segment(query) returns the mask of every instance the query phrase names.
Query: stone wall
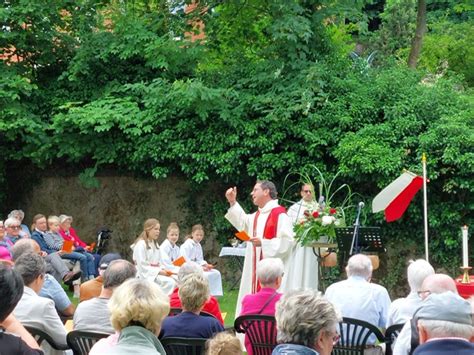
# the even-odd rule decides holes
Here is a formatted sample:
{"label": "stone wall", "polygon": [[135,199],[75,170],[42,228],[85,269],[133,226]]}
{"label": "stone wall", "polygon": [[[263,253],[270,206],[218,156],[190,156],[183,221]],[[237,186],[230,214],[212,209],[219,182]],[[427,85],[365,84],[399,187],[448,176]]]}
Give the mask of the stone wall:
{"label": "stone wall", "polygon": [[[17,195],[17,200],[14,204],[10,202],[9,209],[22,208],[25,212],[25,223],[30,224],[34,215],[40,213],[47,216],[53,214],[65,214],[73,216],[73,226],[81,238],[88,243],[95,241],[98,229],[106,224],[113,232],[113,238],[109,249],[120,251],[125,257],[130,257],[130,245],[141,231],[143,223],[147,218],[158,218],[161,223],[161,229],[160,242],[166,238],[166,228],[170,222],[177,222],[181,227],[180,243],[184,240],[185,236],[189,231],[190,223],[187,223],[188,210],[184,207],[186,197],[190,190],[185,180],[173,176],[163,180],[139,179],[126,176],[112,176],[98,177],[100,184],[100,188],[84,188],[77,177],[50,176],[41,178],[33,184],[27,193]],[[218,255],[220,246],[218,242],[213,239],[212,233],[207,235],[203,243],[205,254],[214,259]]]}

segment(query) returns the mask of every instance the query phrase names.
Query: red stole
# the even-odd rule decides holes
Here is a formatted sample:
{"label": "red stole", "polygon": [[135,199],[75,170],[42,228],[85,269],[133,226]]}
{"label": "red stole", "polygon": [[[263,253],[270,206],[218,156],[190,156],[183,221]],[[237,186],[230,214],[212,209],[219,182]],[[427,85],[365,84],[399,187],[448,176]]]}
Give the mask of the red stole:
{"label": "red stole", "polygon": [[[277,206],[271,210],[266,222],[263,233],[263,239],[271,239],[275,238],[277,234],[278,220],[280,214],[286,213],[286,209],[282,206]],[[252,275],[252,294],[254,294],[260,290],[260,283],[257,284],[256,271],[256,265],[257,261],[256,254],[256,248],[253,244],[253,252]],[[256,238],[257,221],[260,214],[260,210],[258,210],[255,216],[253,226],[253,237]],[[260,255],[260,260],[263,259],[263,252]]]}

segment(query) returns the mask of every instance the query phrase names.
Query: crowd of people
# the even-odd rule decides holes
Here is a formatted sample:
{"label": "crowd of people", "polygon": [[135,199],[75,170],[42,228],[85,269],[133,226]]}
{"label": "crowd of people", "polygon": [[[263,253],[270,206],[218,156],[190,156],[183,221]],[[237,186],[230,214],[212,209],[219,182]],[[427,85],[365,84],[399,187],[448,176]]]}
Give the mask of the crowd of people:
{"label": "crowd of people", "polygon": [[[35,215],[31,230],[23,225],[21,211],[13,211],[5,221],[0,224],[0,354],[54,354],[58,352],[45,344],[40,347],[24,327],[34,327],[44,331],[59,345],[67,348],[65,318],[72,318],[73,329],[104,334],[103,338],[92,347],[90,354],[167,354],[161,340],[172,337],[207,339],[207,353],[213,355],[253,354],[252,339],[247,336],[241,339],[225,328],[218,298],[223,297],[221,273],[205,260],[201,244],[205,229],[200,225],[193,226],[190,234],[179,247],[180,227],[172,222],[166,230],[166,239],[159,245],[160,224],[157,219],[146,219],[141,233],[131,245],[133,256],[129,262],[116,253],[98,255],[78,237],[71,225],[72,218],[66,215],[54,216]],[[258,211],[252,214],[245,213],[236,200],[237,192],[233,187],[225,193],[230,206],[226,217],[239,231],[244,230],[249,235],[239,295],[236,306],[236,317],[246,315],[272,315],[276,321],[276,343],[272,355],[307,354],[329,355],[341,337],[343,316],[367,322],[383,331],[394,323],[404,325],[392,348],[394,355],[423,354],[474,354],[473,302],[462,299],[458,294],[454,280],[446,274],[437,274],[428,262],[421,259],[410,263],[407,270],[410,293],[405,297],[392,302],[386,289],[372,281],[373,266],[370,258],[362,254],[350,256],[345,270],[347,278],[329,286],[323,295],[310,280],[305,266],[310,257],[302,247],[295,246],[290,229],[300,218],[301,206],[309,205],[312,186],[305,183],[301,189],[302,200],[295,204],[288,215],[276,200],[276,188],[271,182],[263,181],[256,184],[251,194]],[[79,306],[74,308],[61,285],[81,278]],[[384,354],[386,344],[371,335],[365,345],[364,354]],[[80,271],[70,271],[64,260],[72,260],[80,265]],[[65,243],[71,246],[67,251],[64,247]],[[298,271],[304,272],[305,276],[297,275]]]}

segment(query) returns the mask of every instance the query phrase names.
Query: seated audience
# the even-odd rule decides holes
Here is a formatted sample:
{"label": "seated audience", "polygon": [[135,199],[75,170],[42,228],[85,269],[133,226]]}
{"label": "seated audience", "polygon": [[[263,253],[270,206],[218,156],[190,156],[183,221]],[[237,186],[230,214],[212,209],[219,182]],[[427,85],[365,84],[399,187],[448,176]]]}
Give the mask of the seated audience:
{"label": "seated audience", "polygon": [[12,312],[21,298],[23,293],[23,282],[21,276],[13,270],[10,266],[0,263],[0,354],[34,355],[43,354],[34,338],[30,334],[13,315]]}
{"label": "seated audience", "polygon": [[242,353],[241,346],[240,342],[236,336],[227,332],[221,332],[216,334],[213,338],[209,339],[206,344],[207,350],[207,355],[241,355]]}
{"label": "seated audience", "polygon": [[108,338],[102,339],[96,343],[90,351],[89,355],[100,355],[104,354],[113,355],[154,355],[158,354],[162,355],[166,355],[165,350],[156,336],[160,331],[161,325],[164,318],[169,312],[168,298],[155,283],[147,280],[135,279],[129,279],[116,289],[113,293],[108,305],[111,315],[111,323],[115,330],[119,332],[118,342],[114,344],[117,334],[113,334]]}
{"label": "seated audience", "polygon": [[18,219],[12,217],[5,219],[4,224],[6,232],[6,239],[8,239],[14,244],[19,240],[23,238],[20,234],[21,230],[22,230]]}
{"label": "seated audience", "polygon": [[63,250],[64,240],[59,233],[60,225],[58,216],[50,216],[48,219],[48,231],[42,234],[43,241],[46,245],[41,248],[49,254],[56,252],[60,255],[62,259],[72,260],[74,263],[79,261],[83,280],[89,280],[94,278],[95,272],[95,265],[94,258],[88,258],[85,253],[79,251],[75,251],[74,246],[71,252],[67,252]]}
{"label": "seated audience", "polygon": [[78,306],[74,315],[74,329],[78,330],[113,334],[115,332],[110,321],[110,313],[108,307],[109,300],[115,289],[127,280],[136,276],[136,269],[134,265],[125,260],[113,260],[103,274],[103,284],[102,291],[98,297],[85,301],[81,302]]}
{"label": "seated audience", "polygon": [[[47,273],[45,276],[44,283],[39,293],[40,296],[53,300],[56,309],[59,315],[65,317],[70,317],[74,314],[75,308],[71,302],[63,288],[54,277]],[[20,257],[21,255],[31,253],[41,255],[42,253],[38,244],[32,239],[22,239],[15,244],[12,250],[12,257],[14,261]],[[48,272],[48,264],[46,259],[47,270]]]}
{"label": "seated audience", "polygon": [[414,351],[413,355],[435,354],[440,355],[445,354],[470,355],[474,354],[474,343],[470,343],[470,339],[474,333],[474,329],[472,321],[472,314],[470,303],[454,293],[449,291],[439,294],[433,294],[427,297],[418,310],[414,313],[414,318],[417,323],[420,341],[420,345]]}
{"label": "seated audience", "polygon": [[13,244],[8,238],[5,238],[5,229],[3,221],[0,221],[0,260],[6,261],[10,261],[12,260],[11,251]]}
{"label": "seated audience", "polygon": [[179,297],[182,304],[183,312],[175,316],[169,316],[163,321],[162,330],[160,334],[160,338],[173,337],[200,338],[211,338],[215,333],[223,331],[224,329],[221,323],[213,317],[205,316],[201,316],[200,313],[204,304],[209,297],[209,288],[208,281],[200,275],[192,274],[185,278],[179,288]]}
{"label": "seated audience", "polygon": [[23,211],[21,209],[19,210],[13,210],[9,213],[8,218],[16,218],[20,223],[21,230],[20,232],[20,236],[23,237],[29,238],[31,237],[31,233],[27,225],[22,223],[25,215]]}
{"label": "seated audience", "polygon": [[[179,295],[179,287],[187,276],[191,274],[197,274],[204,277],[202,267],[197,264],[193,262],[187,262],[182,265],[178,272],[177,279],[177,287],[175,288],[170,296],[170,308],[182,308],[182,304]],[[223,320],[218,301],[214,296],[210,296],[206,301],[202,309],[202,311],[206,312],[213,315],[224,326],[224,320]]]}
{"label": "seated audience", "polygon": [[[278,258],[265,258],[257,263],[257,276],[261,286],[261,289],[255,294],[246,295],[242,300],[242,306],[240,315],[251,314],[275,315],[275,304],[281,299],[282,294],[277,291],[281,284],[284,270],[283,262]],[[245,346],[249,355],[253,354],[251,343],[247,336],[245,338]]]}
{"label": "seated audience", "polygon": [[[74,245],[74,251],[79,252],[85,255],[87,259],[89,270],[89,278],[92,278],[96,276],[96,271],[99,265],[98,264],[100,260],[100,255],[96,254],[92,254],[92,251],[88,245],[78,237],[77,233],[71,225],[73,220],[71,216],[63,215],[59,215],[60,224],[59,233],[64,240],[72,241]],[[94,262],[94,266],[90,265]]]}
{"label": "seated audience", "polygon": [[[440,294],[449,291],[457,294],[457,290],[455,282],[450,276],[443,274],[434,274],[425,278],[422,284],[421,289],[418,293],[423,302],[427,297],[432,294]],[[406,322],[399,334],[395,342],[393,349],[393,355],[408,355],[416,348],[419,342],[419,337],[415,324],[413,328],[411,324],[414,320],[412,319]]]}
{"label": "seated audience", "polygon": [[204,237],[204,233],[203,226],[199,224],[192,226],[191,235],[187,239],[180,247],[180,255],[184,257],[188,261],[192,261],[202,266],[206,278],[208,279],[210,287],[210,294],[214,296],[222,296],[223,294],[221,274],[218,270],[214,269],[213,265],[208,263],[203,257],[203,252],[201,242]]}
{"label": "seated audience", "polygon": [[[325,293],[325,298],[333,304],[341,313],[343,317],[349,317],[365,321],[379,328],[385,328],[387,320],[388,311],[390,304],[390,299],[387,291],[384,287],[370,282],[372,275],[372,265],[371,260],[365,255],[361,254],[357,254],[349,258],[347,268],[346,266],[347,279],[333,284],[328,287]],[[374,344],[376,339],[373,334],[368,340],[368,344]]]}
{"label": "seated audience", "polygon": [[[58,314],[55,309],[53,301],[38,295],[39,292],[43,285],[46,271],[46,266],[42,257],[36,254],[24,254],[15,260],[15,271],[21,275],[24,285],[24,291],[22,297],[14,310],[15,317],[25,326],[33,326],[47,333],[59,346],[67,346],[66,338],[67,332]],[[45,341],[42,346],[46,354],[54,353]]]}
{"label": "seated audience", "polygon": [[402,324],[411,319],[415,310],[419,307],[422,301],[418,293],[421,289],[423,281],[426,277],[434,274],[434,269],[425,259],[419,259],[411,262],[407,269],[407,276],[410,289],[409,295],[405,298],[400,298],[392,302],[389,308],[387,323],[387,327],[388,327],[394,324]]}
{"label": "seated audience", "polygon": [[72,273],[65,265],[61,258],[62,254],[59,250],[53,249],[48,246],[48,243],[45,238],[47,230],[47,223],[46,218],[43,214],[38,214],[33,217],[32,229],[32,233],[31,238],[38,243],[41,249],[47,256],[47,258],[56,272],[52,274],[64,274],[62,278],[64,282],[70,284],[74,280],[80,277],[80,273]]}
{"label": "seated audience", "polygon": [[98,271],[99,275],[95,278],[91,280],[85,282],[80,285],[80,302],[99,296],[102,290],[103,280],[102,276],[104,272],[112,261],[121,259],[121,255],[117,253],[109,253],[101,257]]}
{"label": "seated audience", "polygon": [[138,277],[142,279],[146,279],[157,283],[165,294],[169,295],[175,287],[175,280],[168,275],[166,268],[162,264],[160,251],[158,242],[158,238],[160,233],[160,224],[158,220],[153,218],[145,221],[142,232],[137,239],[132,247],[133,249],[133,260],[137,266],[138,273]]}
{"label": "seated audience", "polygon": [[286,354],[311,354],[330,355],[334,345],[339,340],[338,327],[339,318],[333,305],[325,299],[319,296],[317,291],[310,290],[291,292],[283,296],[276,306],[277,340],[279,344],[272,352],[273,355]]}

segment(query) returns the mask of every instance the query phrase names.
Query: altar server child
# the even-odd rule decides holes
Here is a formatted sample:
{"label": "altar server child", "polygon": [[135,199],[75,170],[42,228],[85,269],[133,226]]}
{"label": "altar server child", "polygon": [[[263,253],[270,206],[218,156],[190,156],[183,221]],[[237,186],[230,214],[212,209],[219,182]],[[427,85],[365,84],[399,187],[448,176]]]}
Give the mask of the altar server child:
{"label": "altar server child", "polygon": [[161,259],[162,263],[166,269],[177,273],[180,268],[177,266],[173,265],[173,262],[180,257],[180,248],[176,244],[179,238],[179,228],[176,222],[171,222],[167,229],[167,238],[162,243],[160,247]]}
{"label": "altar server child", "polygon": [[175,282],[173,278],[168,276],[169,275],[162,263],[160,249],[158,243],[158,239],[160,232],[160,222],[156,219],[147,219],[144,224],[143,230],[132,247],[133,251],[133,260],[137,267],[137,274],[138,278],[145,279],[156,282],[161,288],[165,294],[170,294],[175,286]]}
{"label": "altar server child", "polygon": [[205,275],[208,279],[210,288],[211,295],[216,296],[222,296],[223,294],[221,274],[218,270],[214,269],[213,265],[209,264],[204,260],[202,247],[200,243],[204,237],[204,231],[202,225],[193,225],[191,235],[180,247],[180,255],[184,257],[188,261],[192,261],[202,266]]}

